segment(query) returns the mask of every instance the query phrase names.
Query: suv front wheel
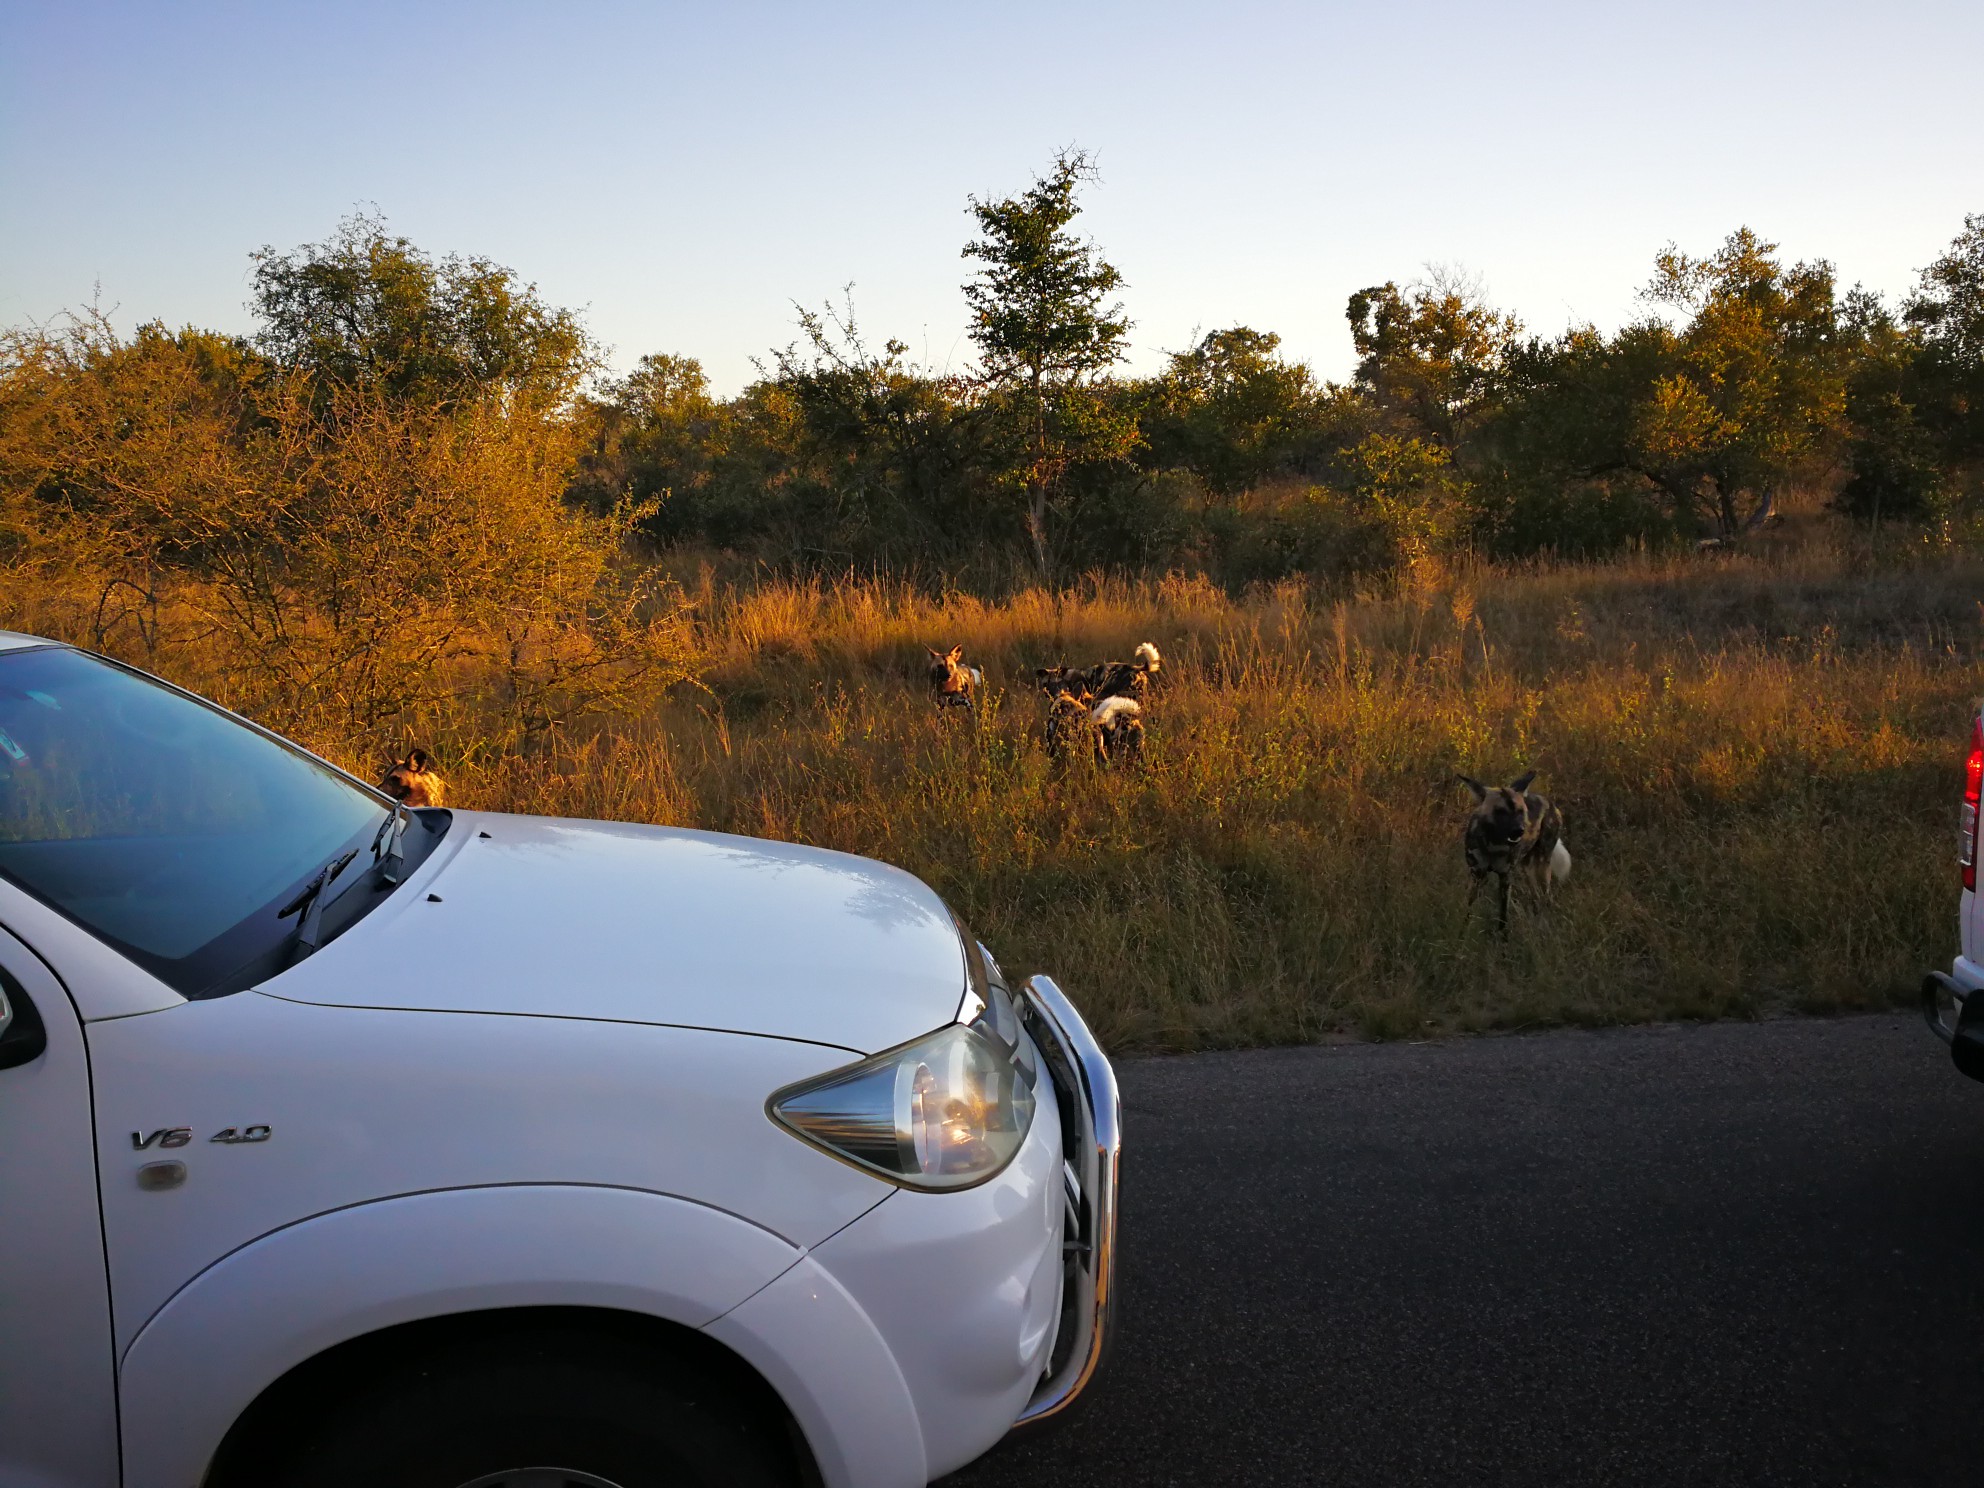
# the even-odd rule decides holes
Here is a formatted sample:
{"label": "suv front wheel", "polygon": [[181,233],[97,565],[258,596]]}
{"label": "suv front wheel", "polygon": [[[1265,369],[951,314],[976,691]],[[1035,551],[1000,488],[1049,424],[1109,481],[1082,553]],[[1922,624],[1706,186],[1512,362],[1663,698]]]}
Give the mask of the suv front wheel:
{"label": "suv front wheel", "polygon": [[264,1480],[278,1488],[620,1488],[795,1488],[797,1479],[778,1433],[726,1395],[721,1384],[614,1338],[581,1333],[504,1338],[443,1351],[386,1371],[331,1407],[320,1425],[303,1433]]}

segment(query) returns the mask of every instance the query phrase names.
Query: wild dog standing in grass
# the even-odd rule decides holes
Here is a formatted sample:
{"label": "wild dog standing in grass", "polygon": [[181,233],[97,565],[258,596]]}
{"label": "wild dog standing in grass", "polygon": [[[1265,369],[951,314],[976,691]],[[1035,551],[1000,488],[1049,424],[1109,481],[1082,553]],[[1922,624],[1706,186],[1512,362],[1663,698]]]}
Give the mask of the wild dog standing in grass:
{"label": "wild dog standing in grass", "polygon": [[962,660],[963,646],[958,644],[945,653],[926,647],[932,660],[927,673],[935,702],[939,708],[955,707],[974,708],[976,691],[984,680],[980,669],[966,665]]}
{"label": "wild dog standing in grass", "polygon": [[1161,669],[1161,656],[1153,643],[1147,641],[1136,646],[1132,662],[1103,662],[1089,670],[1090,689],[1099,701],[1121,696],[1142,703],[1146,698],[1151,680]]}
{"label": "wild dog standing in grass", "polygon": [[1059,666],[1034,668],[1033,676],[1035,685],[1051,703],[1064,691],[1077,696],[1090,692],[1090,669]]}
{"label": "wild dog standing in grass", "polygon": [[1096,702],[1088,715],[1094,731],[1097,763],[1126,765],[1135,763],[1140,757],[1144,739],[1141,704],[1129,697],[1113,696]]}
{"label": "wild dog standing in grass", "polygon": [[1471,906],[1487,876],[1492,873],[1499,879],[1499,926],[1506,937],[1511,874],[1520,871],[1530,876],[1544,904],[1550,901],[1554,884],[1569,877],[1572,859],[1562,840],[1563,825],[1560,810],[1545,798],[1528,790],[1537,773],[1531,770],[1504,787],[1488,787],[1465,775],[1457,777],[1471,789],[1477,803],[1464,830],[1464,849],[1472,880],[1468,902]]}
{"label": "wild dog standing in grass", "polygon": [[1098,701],[1117,696],[1129,697],[1140,702],[1144,700],[1152,677],[1161,670],[1161,656],[1153,643],[1143,642],[1137,647],[1130,662],[1103,661],[1085,668],[1062,665],[1037,667],[1033,672],[1035,684],[1051,701],[1063,688],[1077,694],[1086,691]]}
{"label": "wild dog standing in grass", "polygon": [[445,782],[432,768],[430,757],[425,750],[414,747],[404,759],[389,764],[378,787],[411,809],[441,806],[446,790]]}
{"label": "wild dog standing in grass", "polygon": [[1043,730],[1043,741],[1048,757],[1058,760],[1079,749],[1085,737],[1092,740],[1096,731],[1090,720],[1091,697],[1085,689],[1077,692],[1061,685],[1052,696]]}

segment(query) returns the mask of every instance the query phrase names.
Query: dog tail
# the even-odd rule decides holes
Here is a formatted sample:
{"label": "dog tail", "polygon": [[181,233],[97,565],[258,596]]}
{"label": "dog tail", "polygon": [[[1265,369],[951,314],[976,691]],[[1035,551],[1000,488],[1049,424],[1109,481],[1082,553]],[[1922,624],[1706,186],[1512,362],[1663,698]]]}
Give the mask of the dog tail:
{"label": "dog tail", "polygon": [[1572,864],[1571,854],[1561,840],[1554,845],[1549,862],[1549,876],[1552,882],[1563,882],[1570,876]]}
{"label": "dog tail", "polygon": [[1155,645],[1147,641],[1137,646],[1134,653],[1136,660],[1142,664],[1147,672],[1154,673],[1161,669],[1161,657]]}

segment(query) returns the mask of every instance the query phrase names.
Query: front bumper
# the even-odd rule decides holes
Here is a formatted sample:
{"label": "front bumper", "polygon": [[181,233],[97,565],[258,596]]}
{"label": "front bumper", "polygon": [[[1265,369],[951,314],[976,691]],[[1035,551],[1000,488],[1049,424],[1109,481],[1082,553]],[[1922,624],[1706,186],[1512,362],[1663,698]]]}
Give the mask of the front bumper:
{"label": "front bumper", "polygon": [[819,1245],[787,1273],[707,1329],[761,1373],[785,1401],[806,1438],[825,1488],[910,1488],[961,1467],[1014,1433],[1066,1419],[1096,1377],[1113,1334],[1120,1105],[1113,1071],[1083,1019],[1053,981],[1039,977],[1017,990],[1016,1003],[1042,1068],[1033,1127],[1019,1153],[999,1176],[954,1193],[899,1190]]}
{"label": "front bumper", "polygon": [[1066,1417],[1080,1401],[1100,1370],[1114,1333],[1117,1204],[1120,1162],[1121,1104],[1113,1069],[1079,1012],[1051,978],[1036,975],[1020,989],[1022,1017],[1050,1072],[1060,1109],[1067,1205],[1065,1248],[1069,1262],[1064,1286],[1062,1319],[1047,1375],[1012,1428],[1026,1433]]}

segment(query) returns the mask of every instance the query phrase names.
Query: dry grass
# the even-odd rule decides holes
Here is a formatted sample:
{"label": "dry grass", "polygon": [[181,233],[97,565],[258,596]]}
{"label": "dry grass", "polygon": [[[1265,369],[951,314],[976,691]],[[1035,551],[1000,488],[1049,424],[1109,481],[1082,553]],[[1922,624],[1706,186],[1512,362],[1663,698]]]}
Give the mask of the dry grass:
{"label": "dry grass", "polygon": [[[436,752],[460,802],[494,808],[659,821],[803,840],[892,859],[933,882],[1014,968],[1058,972],[1116,1047],[1145,1049],[1886,1004],[1953,940],[1952,797],[1979,652],[1979,558],[1857,551],[1808,504],[1744,556],[1438,572],[1427,554],[1404,592],[1347,597],[1290,584],[1237,601],[1201,579],[1088,583],[992,600],[877,581],[747,584],[637,569],[623,553],[634,510],[593,518],[564,501],[578,434],[556,411],[507,402],[443,410],[251,373],[220,338],[146,330],[127,340],[90,318],[0,338],[0,624],[100,645],[259,716],[367,774],[414,741]],[[1563,808],[1578,870],[1551,916],[1524,915],[1506,944],[1466,909],[1456,770],[1504,779],[1531,765]],[[1036,741],[1042,706],[1024,681],[1038,663],[1123,658],[1147,638],[1167,655],[1142,768],[1117,775],[1050,765]],[[924,691],[925,647],[962,642],[990,683],[976,718],[938,714]]]}
{"label": "dry grass", "polygon": [[[867,582],[702,590],[710,691],[680,695],[662,714],[566,734],[533,758],[479,754],[466,715],[447,738],[457,800],[495,808],[656,821],[798,840],[886,858],[922,875],[950,900],[1013,970],[1050,969],[1074,991],[1113,1048],[1151,1050],[1445,1031],[1878,1007],[1908,997],[1919,969],[1946,957],[1953,935],[1952,801],[1979,651],[1979,564],[1957,559],[1870,572],[1819,547],[1751,558],[1477,572],[1406,596],[1327,604],[1292,586],[1236,602],[1193,579],[1024,593],[997,604]],[[1521,914],[1506,944],[1466,905],[1456,770],[1504,779],[1529,765],[1564,810],[1577,870],[1554,912]],[[1041,707],[1023,680],[1039,662],[1120,657],[1146,638],[1167,656],[1144,767],[1121,776],[1050,764],[1037,744]],[[990,684],[978,719],[937,715],[920,684],[925,646],[961,641]]]}

